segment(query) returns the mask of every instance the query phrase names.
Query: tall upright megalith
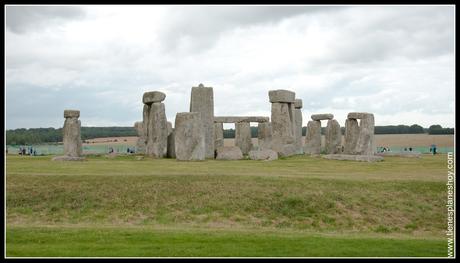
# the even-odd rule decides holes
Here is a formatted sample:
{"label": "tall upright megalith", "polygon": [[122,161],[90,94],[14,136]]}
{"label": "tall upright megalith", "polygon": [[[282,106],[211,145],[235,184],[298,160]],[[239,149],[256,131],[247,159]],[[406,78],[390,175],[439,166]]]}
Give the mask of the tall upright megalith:
{"label": "tall upright megalith", "polygon": [[183,112],[176,114],[175,123],[174,133],[175,139],[175,151],[176,159],[179,160],[189,161],[196,160],[205,160],[205,135],[201,120],[201,114],[198,112]]}
{"label": "tall upright megalith", "polygon": [[65,120],[63,130],[63,134],[64,154],[65,156],[74,157],[80,157],[82,154],[81,128],[81,123],[78,119],[80,115],[80,110],[65,110],[64,113]]}
{"label": "tall upright megalith", "polygon": [[301,112],[302,104],[302,100],[300,99],[295,99],[294,106],[294,117],[295,115],[294,122],[294,135],[295,139],[296,153],[298,154],[302,154],[303,152],[302,130],[302,110]]}
{"label": "tall upright megalith", "polygon": [[328,120],[326,128],[325,141],[325,150],[327,154],[334,154],[341,153],[341,145],[342,137],[340,125],[337,120],[333,119],[332,120]]}
{"label": "tall upright megalith", "polygon": [[145,153],[146,139],[144,133],[143,122],[139,121],[137,122],[135,122],[134,127],[135,128],[138,135],[138,138],[136,142],[136,152],[139,153]]}
{"label": "tall upright megalith", "polygon": [[356,154],[355,149],[359,134],[359,124],[357,119],[347,119],[345,122],[345,132],[344,149],[344,153],[347,154]]}
{"label": "tall upright megalith", "polygon": [[253,144],[252,146],[251,134],[250,123],[248,122],[239,122],[235,123],[235,146],[239,147],[244,155],[246,155],[252,150]]}
{"label": "tall upright megalith", "polygon": [[[272,149],[276,151],[283,156],[288,156],[296,153],[294,152],[286,152],[286,149],[295,149],[294,125],[294,111],[295,93],[291,91],[285,90],[269,90],[269,99],[271,103],[271,114],[272,136]],[[292,147],[286,147],[286,145],[292,145]]]}
{"label": "tall upright megalith", "polygon": [[266,150],[271,149],[272,141],[272,131],[271,122],[259,122],[258,125],[258,142],[259,150]]}
{"label": "tall upright megalith", "polygon": [[201,120],[205,135],[205,158],[214,158],[214,152],[215,148],[214,143],[214,112],[213,87],[205,87],[202,83],[197,87],[192,87],[191,93],[190,112],[197,112],[201,113]]}
{"label": "tall upright megalith", "polygon": [[225,146],[224,145],[223,128],[223,123],[216,122],[218,123],[214,123],[214,146],[216,151],[217,149],[217,148]]}
{"label": "tall upright megalith", "polygon": [[145,104],[143,112],[143,127],[144,135],[146,139],[145,153],[150,156],[157,158],[161,158],[167,155],[167,138],[168,136],[167,121],[165,113],[165,106],[162,102],[166,96],[164,93],[157,91],[153,91],[144,93],[143,98],[143,103]]}
{"label": "tall upright megalith", "polygon": [[307,123],[306,138],[305,137],[304,153],[306,154],[320,154],[321,150],[321,124],[320,120],[312,120]]}

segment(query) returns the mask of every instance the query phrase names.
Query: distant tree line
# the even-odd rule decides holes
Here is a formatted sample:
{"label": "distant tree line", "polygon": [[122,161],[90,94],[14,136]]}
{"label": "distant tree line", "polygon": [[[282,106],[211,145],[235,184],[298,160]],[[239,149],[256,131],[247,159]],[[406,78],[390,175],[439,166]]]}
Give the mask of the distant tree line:
{"label": "distant tree line", "polygon": [[[55,143],[62,142],[63,133],[61,128],[29,128],[31,129],[19,128],[21,129],[7,130],[6,133],[6,143],[9,145],[27,145],[45,143]],[[375,126],[375,134],[419,134],[423,133],[434,134],[454,134],[454,128],[444,128],[440,125],[432,125],[428,128],[424,128],[419,125],[415,124],[410,126],[404,125]],[[134,127],[82,127],[81,130],[82,140],[105,137],[114,137],[137,136],[137,133]],[[224,129],[224,138],[235,138],[235,129]],[[251,127],[251,136],[256,139],[258,135],[258,131],[257,127]],[[301,135],[306,136],[306,127],[303,127]],[[321,133],[324,134],[326,128],[322,126]],[[343,135],[345,132],[345,127],[341,127],[342,133]]]}

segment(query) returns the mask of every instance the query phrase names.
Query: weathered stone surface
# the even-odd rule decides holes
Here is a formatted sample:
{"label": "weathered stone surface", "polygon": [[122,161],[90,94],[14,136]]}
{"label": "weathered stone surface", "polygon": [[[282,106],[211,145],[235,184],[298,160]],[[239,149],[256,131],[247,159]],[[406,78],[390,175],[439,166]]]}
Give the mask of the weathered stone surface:
{"label": "weathered stone surface", "polygon": [[176,114],[174,131],[175,137],[175,152],[177,160],[184,160],[188,161],[195,160],[205,160],[205,134],[201,120],[201,113],[197,112],[183,112]]}
{"label": "weathered stone surface", "polygon": [[355,150],[357,141],[359,136],[359,125],[357,120],[355,119],[347,119],[345,122],[345,138],[344,153],[347,154],[356,154]]}
{"label": "weathered stone surface", "polygon": [[296,152],[298,154],[303,154],[303,146],[302,127],[302,113],[300,108],[296,108],[294,111],[295,120],[294,125],[294,133],[296,149],[297,149]]}
{"label": "weathered stone surface", "polygon": [[64,110],[64,118],[79,118],[80,116],[80,111],[78,110]]}
{"label": "weathered stone surface", "polygon": [[320,154],[321,150],[321,123],[318,119],[317,121],[309,121],[307,124],[306,139],[305,137],[304,153],[307,154]]}
{"label": "weathered stone surface", "polygon": [[294,103],[295,99],[295,92],[291,92],[293,91],[278,89],[280,90],[270,90],[269,93],[269,101],[272,103]]}
{"label": "weathered stone surface", "polygon": [[272,143],[272,131],[271,122],[267,122],[265,123],[259,123],[258,126],[258,142],[259,150],[271,149]]}
{"label": "weathered stone surface", "polygon": [[327,124],[325,135],[325,150],[327,154],[334,154],[341,153],[341,146],[342,136],[341,132],[340,125],[337,121],[337,120],[333,119],[328,121]]}
{"label": "weathered stone surface", "polygon": [[311,119],[315,121],[322,120],[331,120],[335,117],[334,116],[333,114],[313,114],[312,116],[311,114]]}
{"label": "weathered stone surface", "polygon": [[205,139],[205,158],[214,158],[214,149],[215,151],[214,142],[214,110],[213,91],[213,87],[205,87],[202,83],[197,87],[192,87],[191,95],[190,112],[197,112],[201,113],[201,121],[204,129]]}
{"label": "weathered stone surface", "polygon": [[75,117],[70,118],[66,118],[64,123],[63,132],[64,155],[72,157],[78,157],[82,155],[82,151],[81,130],[81,122]]}
{"label": "weathered stone surface", "polygon": [[52,158],[52,161],[85,161],[86,159],[87,158],[81,157],[64,156],[57,156]]}
{"label": "weathered stone surface", "polygon": [[166,156],[167,152],[167,139],[168,135],[167,122],[164,103],[151,103],[150,108],[148,119],[147,141],[146,148],[146,154],[155,158],[161,158]]}
{"label": "weathered stone surface", "polygon": [[143,138],[141,139],[145,140],[143,142],[145,146],[144,147],[144,154],[145,152],[145,147],[147,144],[148,130],[149,120],[150,108],[148,105],[144,105],[143,110],[143,122],[142,126],[143,130]]}
{"label": "weathered stone surface", "polygon": [[228,146],[224,147],[218,147],[216,150],[217,156],[216,154],[216,159],[221,160],[238,160],[243,159],[243,154],[240,148],[235,146]]}
{"label": "weathered stone surface", "polygon": [[363,119],[367,117],[369,115],[373,115],[372,113],[360,112],[350,112],[349,114],[348,112],[347,118],[350,119]]}
{"label": "weathered stone surface", "polygon": [[158,91],[153,91],[149,92],[145,92],[143,95],[143,103],[145,104],[149,104],[157,102],[161,102],[164,101],[166,96],[165,93]]}
{"label": "weathered stone surface", "polygon": [[359,129],[359,136],[356,143],[356,147],[355,150],[356,154],[361,155],[373,155],[375,151],[374,138],[374,115],[372,114],[367,114],[363,116],[361,117],[363,117],[360,122]]}
{"label": "weathered stone surface", "polygon": [[168,136],[167,139],[167,157],[170,158],[176,158],[175,149],[175,133],[173,128],[171,132]]}
{"label": "weathered stone surface", "polygon": [[301,109],[303,107],[303,103],[301,99],[295,99],[294,105],[295,109]]}
{"label": "weathered stone surface", "polygon": [[173,130],[172,125],[172,123],[168,121],[167,124],[167,131],[168,137],[170,135]]}
{"label": "weathered stone surface", "polygon": [[294,113],[293,108],[291,103],[272,103],[271,112],[272,134],[273,140],[276,136],[284,144],[294,143]]}
{"label": "weathered stone surface", "polygon": [[143,122],[135,122],[134,126],[137,132],[138,136],[138,138],[136,142],[136,152],[139,153],[145,153],[146,141],[146,139],[144,133]]}
{"label": "weathered stone surface", "polygon": [[264,149],[266,150],[254,150],[249,152],[249,158],[253,160],[268,160],[266,161],[277,160],[278,158],[278,153],[274,151],[269,149]]}
{"label": "weathered stone surface", "polygon": [[214,117],[214,122],[217,123],[228,123],[247,122],[259,122],[259,123],[263,122],[267,122],[269,121],[269,117],[257,116],[217,116],[219,117]]}
{"label": "weathered stone surface", "polygon": [[327,155],[321,156],[326,159],[341,160],[361,161],[372,162],[383,161],[383,157],[382,156],[368,155],[358,155],[340,154],[329,154]]}
{"label": "weathered stone surface", "polygon": [[224,146],[223,128],[223,123],[214,123],[214,141],[215,141],[214,145],[216,149]]}
{"label": "weathered stone surface", "polygon": [[286,157],[291,156],[297,154],[297,148],[295,144],[286,144],[284,145],[283,145],[280,151],[277,151],[278,155],[281,157]]}
{"label": "weathered stone surface", "polygon": [[250,127],[250,123],[246,122],[235,123],[235,146],[239,147],[244,155],[248,154],[248,153],[252,148],[251,132]]}

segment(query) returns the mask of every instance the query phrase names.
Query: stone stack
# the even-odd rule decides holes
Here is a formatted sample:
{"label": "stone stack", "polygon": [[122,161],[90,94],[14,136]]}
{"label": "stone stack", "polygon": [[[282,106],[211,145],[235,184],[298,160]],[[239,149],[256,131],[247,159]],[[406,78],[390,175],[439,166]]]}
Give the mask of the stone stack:
{"label": "stone stack", "polygon": [[201,113],[197,112],[181,112],[183,113],[176,113],[174,134],[175,138],[175,154],[177,160],[191,161],[196,160],[205,160],[205,131],[201,119]]}
{"label": "stone stack", "polygon": [[294,106],[294,114],[295,118],[294,125],[294,135],[295,139],[296,153],[299,154],[303,154],[303,150],[302,131],[302,110],[301,112],[302,104],[302,100],[300,99],[295,99]]}
{"label": "stone stack", "polygon": [[[350,112],[347,117],[345,139],[345,151],[350,154],[365,155],[374,155],[375,148],[374,139],[374,116],[372,113],[356,112]],[[358,127],[358,119],[362,120],[361,121]]]}
{"label": "stone stack", "polygon": [[287,156],[294,155],[296,152],[294,129],[295,125],[294,118],[295,112],[294,114],[295,93],[287,90],[269,90],[269,99],[271,103],[271,114],[272,136],[272,149],[277,152],[281,156]]}
{"label": "stone stack", "polygon": [[[143,114],[143,134],[145,139],[145,154],[146,154],[155,158],[161,158],[167,156],[167,138],[168,136],[167,121],[165,113],[165,106],[163,102],[166,96],[164,93],[157,91],[153,91],[144,93],[143,98],[144,107]],[[142,141],[140,143],[142,146]]]}
{"label": "stone stack", "polygon": [[201,120],[205,135],[205,158],[214,158],[214,153],[215,149],[214,142],[214,114],[213,91],[213,87],[205,87],[202,83],[197,87],[192,87],[191,96],[190,108],[190,112],[197,112],[201,113]]}
{"label": "stone stack", "polygon": [[65,120],[63,130],[64,156],[58,156],[51,159],[54,161],[74,161],[85,160],[81,157],[82,155],[81,127],[81,123],[78,119],[80,115],[80,111],[76,110],[64,110],[64,116]]}
{"label": "stone stack", "polygon": [[252,146],[251,134],[250,123],[248,122],[237,122],[235,125],[235,146],[239,147],[240,148],[243,155],[247,155],[252,149],[253,145]]}

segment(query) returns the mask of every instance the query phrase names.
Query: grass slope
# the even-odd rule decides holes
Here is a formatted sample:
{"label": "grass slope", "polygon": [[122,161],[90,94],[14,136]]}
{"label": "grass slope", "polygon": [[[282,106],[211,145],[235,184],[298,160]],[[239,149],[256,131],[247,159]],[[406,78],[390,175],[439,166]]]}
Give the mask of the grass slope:
{"label": "grass slope", "polygon": [[[270,162],[244,160],[235,161],[180,162],[169,159],[156,160],[147,158],[139,161],[132,156],[114,158],[92,157],[86,162],[50,162],[51,157],[31,157],[7,156],[7,255],[53,255],[170,256],[319,256],[425,256],[444,256],[446,249],[444,238],[445,218],[445,156],[439,155],[418,159],[390,157],[379,163],[363,163],[328,160],[303,156],[297,156]],[[78,248],[89,243],[94,243],[94,248],[85,252]],[[162,232],[155,232],[159,227],[168,227]],[[181,243],[179,247],[168,245],[175,242]],[[242,230],[236,235],[233,231]],[[283,235],[286,230],[291,234]],[[272,234],[260,234],[267,231]]]}

